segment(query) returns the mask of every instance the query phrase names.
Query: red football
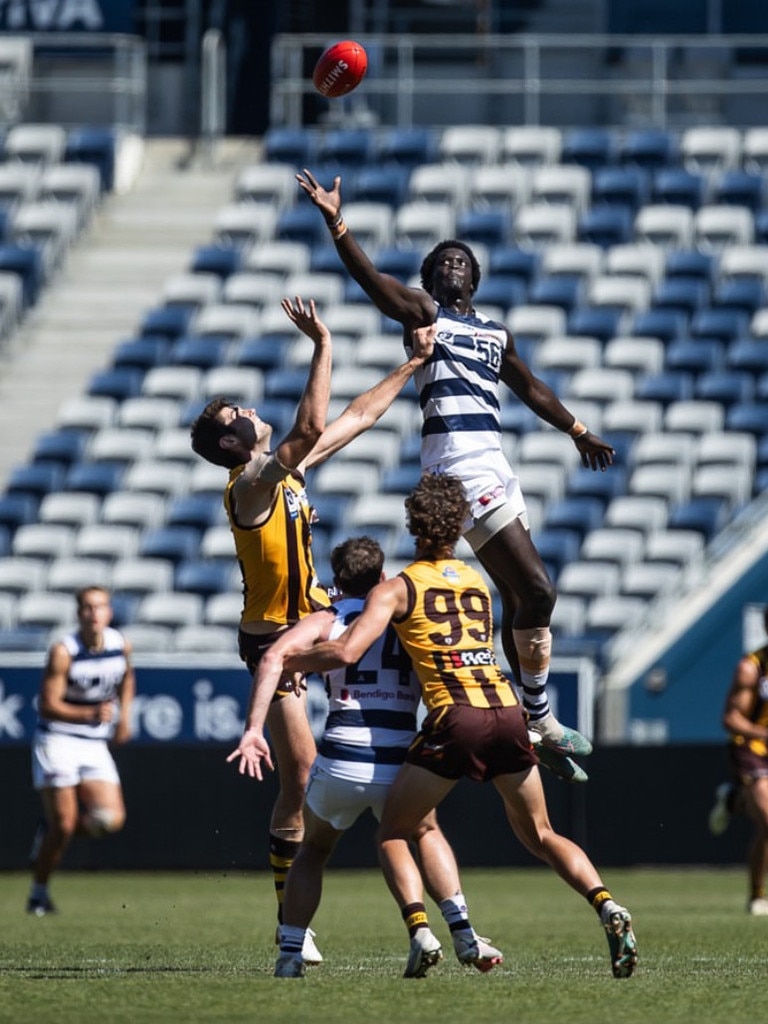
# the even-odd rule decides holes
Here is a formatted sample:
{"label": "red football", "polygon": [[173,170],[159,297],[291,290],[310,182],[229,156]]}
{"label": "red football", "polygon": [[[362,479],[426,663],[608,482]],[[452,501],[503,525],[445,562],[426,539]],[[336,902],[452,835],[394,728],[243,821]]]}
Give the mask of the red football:
{"label": "red football", "polygon": [[316,89],[321,95],[332,98],[343,96],[355,89],[361,82],[366,72],[368,63],[365,49],[357,41],[345,40],[334,44],[324,51],[318,60],[313,73],[313,83]]}

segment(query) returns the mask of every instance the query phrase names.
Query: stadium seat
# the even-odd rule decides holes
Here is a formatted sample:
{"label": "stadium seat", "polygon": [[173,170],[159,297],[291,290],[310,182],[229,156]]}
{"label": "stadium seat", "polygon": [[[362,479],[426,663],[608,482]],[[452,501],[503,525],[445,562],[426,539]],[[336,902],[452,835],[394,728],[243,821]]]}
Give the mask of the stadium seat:
{"label": "stadium seat", "polygon": [[560,129],[546,126],[518,126],[505,129],[502,134],[500,152],[500,160],[502,164],[511,163],[533,168],[543,165],[555,164],[559,161],[562,149],[562,137]]}
{"label": "stadium seat", "polygon": [[555,335],[542,340],[535,348],[532,358],[532,365],[538,374],[542,371],[561,371],[569,373],[589,367],[598,367],[601,361],[602,347],[599,339],[586,337],[559,336]]}
{"label": "stadium seat", "polygon": [[63,592],[70,596],[81,588],[89,586],[101,586],[110,588],[112,584],[112,574],[110,561],[104,559],[76,557],[61,557],[53,560],[48,567],[45,583],[45,589],[52,592]]}
{"label": "stadium seat", "polygon": [[750,245],[754,239],[754,220],[752,211],[746,207],[723,204],[723,205],[703,205],[694,215],[693,233],[692,240],[695,246],[703,251],[719,254],[727,247],[733,245]]}
{"label": "stadium seat", "polygon": [[42,591],[30,591],[20,596],[16,610],[16,622],[19,627],[44,627],[50,630],[63,630],[76,625],[76,614],[73,600],[71,594]]}
{"label": "stadium seat", "polygon": [[712,253],[704,253],[697,250],[676,250],[666,254],[665,260],[664,275],[667,280],[681,277],[687,280],[697,278],[709,284],[713,281],[718,260]]}
{"label": "stadium seat", "polygon": [[723,429],[725,412],[724,408],[718,402],[692,399],[673,401],[667,405],[664,417],[664,427],[666,431],[686,433],[696,435],[705,433],[709,431],[719,431]]}
{"label": "stadium seat", "polygon": [[728,344],[738,337],[747,336],[749,331],[750,317],[739,310],[720,308],[699,309],[692,317],[689,328],[691,336],[695,338],[716,338]]}
{"label": "stadium seat", "polygon": [[474,169],[468,185],[467,204],[472,209],[496,209],[512,215],[520,205],[529,201],[531,188],[531,173],[529,169],[512,164],[483,166]]}
{"label": "stadium seat", "polygon": [[672,402],[690,399],[693,394],[693,375],[680,371],[664,370],[657,374],[650,374],[639,379],[635,384],[634,396],[636,400],[659,402],[666,405]]}
{"label": "stadium seat", "polygon": [[256,204],[248,201],[226,204],[216,212],[213,223],[213,239],[215,244],[234,247],[245,251],[254,245],[272,238],[279,213],[279,211],[264,204]]}
{"label": "stadium seat", "polygon": [[38,518],[39,522],[77,526],[77,527],[98,521],[101,499],[99,495],[87,492],[73,492],[61,491],[54,493],[49,493],[42,498],[38,512]]}
{"label": "stadium seat", "polygon": [[383,203],[395,209],[406,200],[410,175],[410,170],[406,167],[371,164],[357,170],[351,178],[350,186],[346,189],[352,201]]}
{"label": "stadium seat", "polygon": [[[524,283],[516,279],[503,276],[483,276],[479,286],[473,297],[473,302],[477,308],[484,310],[484,307],[498,307],[505,315],[511,307],[519,306],[528,301],[534,302],[537,300],[528,297]],[[558,305],[554,300],[551,304]]]}
{"label": "stadium seat", "polygon": [[408,168],[411,168],[431,162],[438,157],[438,140],[434,133],[428,129],[419,127],[408,127],[406,128],[393,128],[385,132],[379,144],[377,162],[383,164],[394,164]]}
{"label": "stadium seat", "polygon": [[633,216],[631,207],[622,205],[602,204],[592,207],[584,212],[577,225],[576,236],[579,241],[598,245],[605,249],[629,242],[632,236],[633,224]]}
{"label": "stadium seat", "polygon": [[626,494],[614,498],[605,510],[604,525],[612,527],[634,529],[647,536],[666,527],[669,510],[666,498],[645,494]]}
{"label": "stadium seat", "polygon": [[632,314],[647,308],[651,293],[651,287],[648,281],[643,277],[632,277],[625,275],[617,277],[606,273],[597,277],[588,284],[586,295],[586,300],[589,305],[596,307],[608,307],[619,310],[625,313]]}
{"label": "stadium seat", "polygon": [[592,204],[597,205],[611,205],[629,208],[634,212],[650,199],[650,178],[648,172],[636,166],[625,166],[623,167],[603,167],[594,172],[592,180]]}
{"label": "stadium seat", "polygon": [[567,319],[565,333],[590,337],[595,337],[603,343],[620,333],[621,326],[625,318],[623,311],[609,307],[584,305],[575,309]]}
{"label": "stadium seat", "polygon": [[665,356],[665,366],[667,370],[674,370],[688,372],[698,375],[705,372],[716,371],[723,365],[725,354],[725,346],[720,340],[712,338],[699,338],[695,339],[676,339],[667,346]]}
{"label": "stadium seat", "polygon": [[619,566],[611,562],[600,562],[588,560],[579,560],[569,563],[563,567],[558,578],[558,590],[560,594],[590,599],[594,597],[614,595],[618,592],[621,571]]}
{"label": "stadium seat", "polygon": [[674,164],[677,159],[677,140],[673,133],[655,129],[635,129],[628,132],[618,146],[618,160],[620,164],[628,166],[637,166],[652,171]]}
{"label": "stadium seat", "polygon": [[705,372],[697,376],[694,387],[694,398],[706,401],[714,401],[723,405],[726,409],[735,403],[748,403],[753,400],[755,392],[754,378],[751,372],[720,369],[712,372]]}
{"label": "stadium seat", "polygon": [[488,265],[488,273],[497,276],[503,276],[518,278],[528,285],[534,277],[539,266],[540,260],[539,254],[513,246],[495,246],[490,251]]}
{"label": "stadium seat", "polygon": [[456,212],[454,206],[447,202],[442,203],[418,201],[402,204],[395,213],[394,238],[396,245],[423,250],[428,250],[444,239],[454,237]]}
{"label": "stadium seat", "polygon": [[706,191],[706,180],[704,176],[698,173],[693,173],[680,167],[667,167],[656,170],[652,179],[650,200],[653,204],[660,205],[666,204],[676,206],[686,207],[694,211],[698,210],[704,202]]}
{"label": "stadium seat", "polygon": [[6,493],[0,495],[0,526],[11,534],[20,526],[27,523],[35,522],[40,500],[39,496],[29,493],[19,492],[17,493]]}
{"label": "stadium seat", "polygon": [[83,459],[91,436],[91,430],[62,429],[46,432],[38,436],[35,442],[31,462],[53,462],[65,468],[73,463]]}
{"label": "stadium seat", "polygon": [[659,246],[666,249],[677,249],[690,247],[693,239],[694,213],[688,206],[672,204],[657,204],[644,205],[637,213],[634,222],[634,236],[636,241]]}
{"label": "stadium seat", "polygon": [[741,134],[738,129],[724,126],[716,127],[694,127],[683,130],[680,140],[680,159],[685,168],[696,173],[709,174],[738,167],[741,155]]}
{"label": "stadium seat", "polygon": [[667,525],[667,529],[693,530],[702,534],[707,543],[727,524],[728,512],[727,502],[722,498],[707,496],[709,497],[693,497],[687,501],[671,509]]}
{"label": "stadium seat", "polygon": [[65,153],[67,138],[66,130],[60,124],[30,123],[16,123],[9,127],[4,139],[4,152],[6,160],[19,162],[44,168],[61,162]]}
{"label": "stadium seat", "polygon": [[179,627],[172,631],[173,641],[173,651],[178,654],[231,654],[237,650],[237,629],[233,627],[219,626],[204,624]]}
{"label": "stadium seat", "polygon": [[179,562],[176,567],[174,578],[173,589],[178,592],[188,592],[198,594],[206,598],[214,594],[229,592],[233,587],[233,577],[237,575],[237,581],[239,585],[239,571],[235,563],[213,562],[208,560],[192,559],[193,560]]}
{"label": "stadium seat", "polygon": [[645,278],[651,285],[655,285],[661,278],[664,270],[664,253],[652,245],[644,245],[633,243],[626,243],[610,247],[605,253],[603,272],[615,276],[640,276]]}
{"label": "stadium seat", "polygon": [[753,174],[761,174],[768,170],[768,130],[762,127],[754,127],[745,130],[742,140],[742,160],[744,169]]}
{"label": "stadium seat", "polygon": [[112,364],[114,368],[123,367],[133,367],[143,371],[166,362],[168,353],[170,349],[170,340],[164,337],[140,337],[136,338],[130,338],[118,343],[112,352]]}
{"label": "stadium seat", "polygon": [[652,309],[665,309],[682,312],[687,317],[691,317],[696,312],[707,305],[709,298],[710,290],[707,282],[698,277],[690,277],[677,276],[670,278],[664,278],[655,289],[652,305]]}
{"label": "stadium seat", "polygon": [[680,571],[678,567],[658,562],[649,563],[639,562],[627,567],[622,575],[620,586],[620,597],[637,599],[643,603],[653,600],[657,597],[673,590],[680,580]]}
{"label": "stadium seat", "polygon": [[146,530],[139,540],[138,553],[142,558],[158,558],[175,563],[196,558],[200,549],[201,531],[191,526],[161,526]]}
{"label": "stadium seat", "polygon": [[697,562],[701,559],[704,549],[704,539],[698,531],[686,531],[682,530],[663,530],[652,533],[646,540],[643,560],[646,564],[651,563],[671,564],[679,570]]}
{"label": "stadium seat", "polygon": [[752,433],[759,439],[768,433],[768,406],[763,402],[751,402],[749,403],[735,403],[727,411],[725,418],[725,426],[727,430]]}
{"label": "stadium seat", "polygon": [[544,515],[543,528],[548,529],[566,529],[578,534],[582,540],[586,533],[601,526],[603,521],[603,501],[593,497],[567,496],[546,506]]}
{"label": "stadium seat", "polygon": [[627,371],[601,366],[596,367],[586,367],[575,371],[566,387],[566,395],[568,399],[579,399],[603,404],[613,401],[631,400],[635,389],[635,383],[632,374]]}
{"label": "stadium seat", "polygon": [[[541,274],[531,283],[528,295],[528,302],[533,305],[560,307],[566,314],[570,314],[580,302],[582,297],[582,282],[579,277],[569,274],[555,274],[547,275]],[[483,288],[483,281],[479,287]]]}
{"label": "stadium seat", "polygon": [[691,494],[695,497],[716,497],[724,499],[727,503],[729,515],[733,515],[750,500],[752,493],[753,474],[748,466],[732,464],[730,465],[712,465],[698,466],[694,469],[691,482]]}
{"label": "stadium seat", "polygon": [[205,603],[203,595],[184,592],[170,591],[165,593],[157,592],[148,594],[140,599],[133,622],[139,625],[144,624],[177,628],[198,624],[202,622]]}
{"label": "stadium seat", "polygon": [[22,294],[24,307],[32,307],[37,301],[45,280],[45,270],[44,261],[41,251],[36,247],[17,244],[10,241],[0,245],[0,271],[17,274],[22,279]]}
{"label": "stadium seat", "polygon": [[111,127],[95,125],[86,125],[72,128],[67,132],[63,159],[66,163],[89,164],[95,166],[99,173],[101,192],[111,192],[115,184],[115,171],[117,147],[116,130]]}
{"label": "stadium seat", "polygon": [[688,319],[682,311],[673,309],[652,309],[636,314],[632,320],[630,333],[634,336],[647,336],[656,338],[667,344],[674,339],[685,335],[688,324]]}
{"label": "stadium seat", "polygon": [[372,136],[370,132],[364,129],[352,128],[340,128],[331,130],[321,136],[316,145],[316,160],[322,163],[338,163],[345,173],[351,168],[361,167],[371,162],[372,154]]}
{"label": "stadium seat", "polygon": [[496,164],[499,152],[500,138],[498,129],[491,125],[470,124],[472,125],[454,125],[443,129],[438,144],[439,158],[444,161],[453,161],[460,164],[475,167]]}
{"label": "stadium seat", "polygon": [[145,529],[161,525],[165,517],[166,500],[163,495],[147,492],[114,491],[105,495],[101,507],[101,521],[105,524],[112,524],[118,526],[128,526],[140,529]]}
{"label": "stadium seat", "polygon": [[[354,233],[355,237],[361,246],[367,250],[374,250],[391,243],[393,233],[392,210],[387,203],[357,200],[345,203],[344,214],[346,224]],[[337,255],[337,264],[341,262]],[[335,276],[339,275],[336,270]]]}
{"label": "stadium seat", "polygon": [[[515,243],[522,248],[539,252],[549,245],[574,241],[576,237],[577,213],[573,207],[545,202],[528,202],[517,209],[513,230]],[[580,239],[587,241],[591,239]]]}
{"label": "stadium seat", "polygon": [[85,461],[72,464],[66,474],[63,486],[70,491],[86,492],[103,497],[121,488],[124,475],[124,464],[118,461],[111,462],[101,461]]}
{"label": "stadium seat", "polygon": [[489,247],[504,245],[510,240],[511,232],[511,216],[502,209],[469,209],[458,213],[456,223],[456,233],[459,238],[470,243],[481,243]]}
{"label": "stadium seat", "polygon": [[609,164],[613,161],[614,153],[614,140],[612,135],[608,130],[600,128],[575,128],[563,133],[560,161],[564,164],[577,164],[585,167],[592,172]]}
{"label": "stadium seat", "polygon": [[303,128],[281,127],[270,127],[265,133],[263,141],[265,160],[269,163],[286,164],[296,168],[311,166],[314,160],[315,152],[311,133]]}
{"label": "stadium seat", "polygon": [[17,596],[28,591],[44,591],[49,564],[44,558],[16,555],[0,557],[0,593]]}
{"label": "stadium seat", "polygon": [[222,279],[226,279],[230,275],[241,270],[244,258],[242,250],[237,246],[216,244],[200,245],[194,250],[190,263],[190,270],[194,273],[216,274]]}
{"label": "stadium seat", "polygon": [[114,398],[118,401],[140,394],[144,373],[140,368],[122,366],[98,371],[91,376],[87,386],[87,393],[91,395],[103,395]]}
{"label": "stadium seat", "polygon": [[23,494],[32,496],[39,500],[46,494],[60,490],[63,485],[65,475],[63,466],[57,463],[47,462],[35,462],[16,466],[11,469],[4,488],[8,494]]}
{"label": "stadium seat", "polygon": [[731,170],[725,172],[714,181],[711,194],[711,201],[716,204],[728,204],[748,208],[753,214],[764,205],[765,195],[765,182],[762,174],[744,170]]}
{"label": "stadium seat", "polygon": [[660,372],[664,364],[665,348],[663,344],[658,338],[631,336],[617,336],[610,339],[605,345],[603,351],[603,364],[607,367],[629,370],[635,375]]}
{"label": "stadium seat", "polygon": [[[51,524],[35,522],[21,525],[16,529],[11,542],[11,555],[51,560],[54,558],[72,554],[78,532],[76,528],[59,524]],[[86,527],[87,530],[95,527]]]}
{"label": "stadium seat", "polygon": [[768,371],[768,348],[765,341],[747,337],[735,340],[727,347],[726,362],[728,368],[735,371],[742,371],[757,375]]}
{"label": "stadium seat", "polygon": [[276,211],[292,205],[298,194],[298,188],[295,176],[296,168],[294,164],[259,163],[244,167],[237,174],[234,186],[234,198],[239,203],[264,204]]}

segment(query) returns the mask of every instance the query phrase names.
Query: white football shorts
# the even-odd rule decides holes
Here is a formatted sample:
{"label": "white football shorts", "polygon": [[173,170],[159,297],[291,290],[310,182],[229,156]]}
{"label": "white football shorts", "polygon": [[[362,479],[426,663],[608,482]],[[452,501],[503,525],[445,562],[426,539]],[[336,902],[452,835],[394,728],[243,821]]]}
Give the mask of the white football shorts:
{"label": "white football shorts", "polygon": [[32,767],[33,785],[35,789],[73,787],[84,781],[97,780],[121,784],[117,768],[106,741],[90,739],[53,733],[37,732],[32,745]]}
{"label": "white football shorts", "polygon": [[391,783],[350,781],[333,776],[315,763],[312,768],[305,796],[305,803],[317,817],[327,822],[338,831],[347,831],[364,811],[370,808],[377,820],[380,820],[381,812]]}

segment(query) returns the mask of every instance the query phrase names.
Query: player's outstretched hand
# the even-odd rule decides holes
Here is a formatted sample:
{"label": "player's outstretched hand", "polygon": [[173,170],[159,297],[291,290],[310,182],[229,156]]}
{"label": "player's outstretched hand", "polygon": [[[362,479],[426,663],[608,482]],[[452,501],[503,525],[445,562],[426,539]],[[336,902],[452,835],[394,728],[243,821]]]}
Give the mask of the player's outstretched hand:
{"label": "player's outstretched hand", "polygon": [[295,326],[316,343],[324,339],[330,340],[330,331],[318,315],[314,300],[310,298],[308,309],[300,296],[295,296],[295,303],[287,298],[281,299],[281,305],[288,318]]}
{"label": "player's outstretched hand", "polygon": [[341,208],[341,195],[340,191],[341,181],[340,175],[334,178],[333,187],[330,192],[321,186],[310,171],[305,168],[302,173],[296,173],[298,184],[320,210],[328,223],[337,217]]}
{"label": "player's outstretched hand", "polygon": [[580,454],[582,465],[586,468],[604,471],[612,464],[615,451],[609,444],[593,433],[588,431],[573,440]]}
{"label": "player's outstretched hand", "polygon": [[239,758],[238,772],[242,775],[247,775],[260,781],[263,781],[262,762],[270,771],[274,769],[269,746],[260,729],[247,729],[244,733],[237,748],[227,757],[227,763],[231,763]]}

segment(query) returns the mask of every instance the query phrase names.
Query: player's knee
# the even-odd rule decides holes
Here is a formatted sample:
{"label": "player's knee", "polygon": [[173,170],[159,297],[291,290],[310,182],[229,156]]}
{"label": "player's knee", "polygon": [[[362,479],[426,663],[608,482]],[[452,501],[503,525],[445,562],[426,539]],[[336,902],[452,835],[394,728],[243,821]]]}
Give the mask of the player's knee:
{"label": "player's knee", "polygon": [[96,806],[83,814],[83,827],[88,836],[99,837],[117,832],[122,828],[125,820],[125,814],[120,810],[113,808]]}

